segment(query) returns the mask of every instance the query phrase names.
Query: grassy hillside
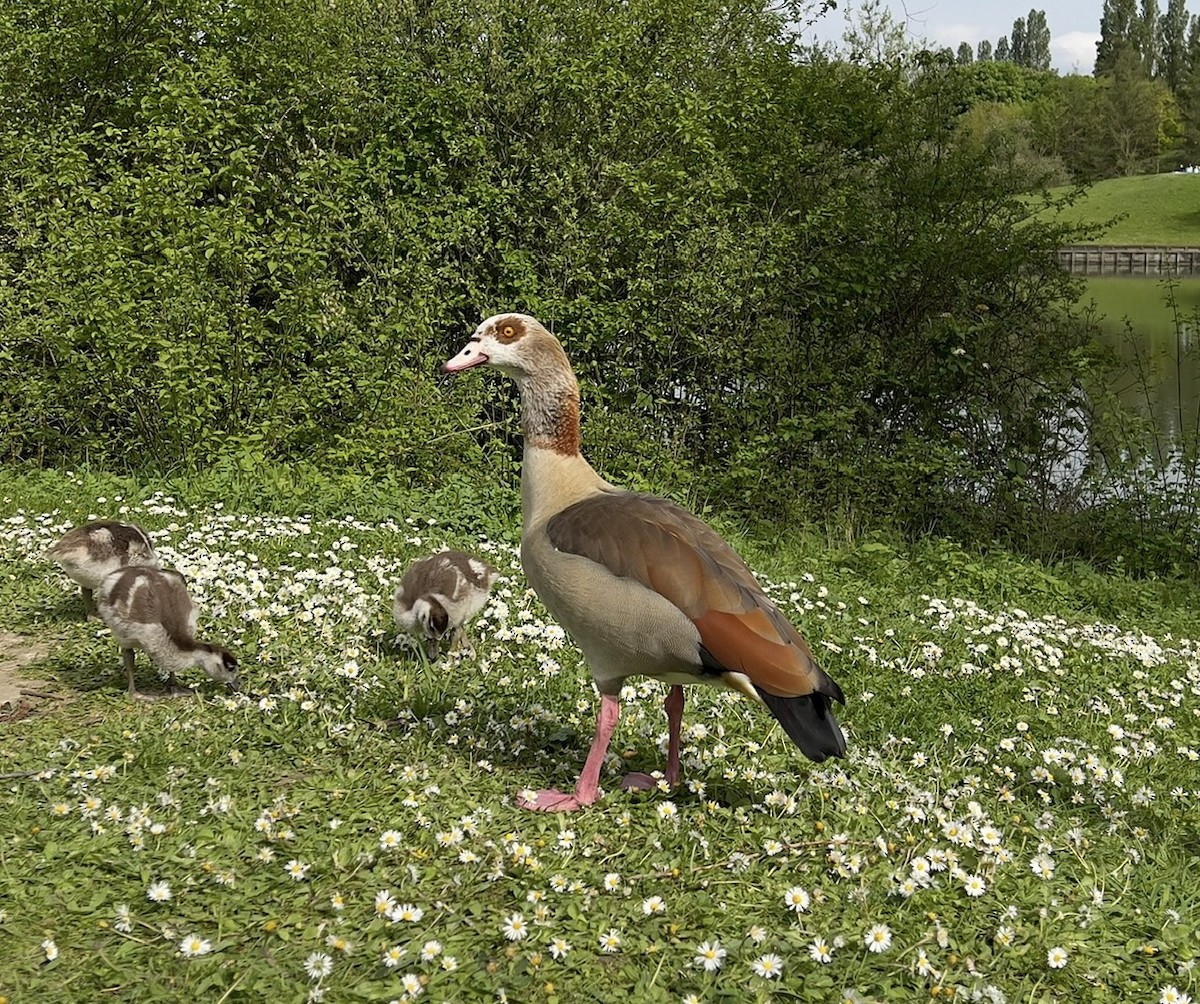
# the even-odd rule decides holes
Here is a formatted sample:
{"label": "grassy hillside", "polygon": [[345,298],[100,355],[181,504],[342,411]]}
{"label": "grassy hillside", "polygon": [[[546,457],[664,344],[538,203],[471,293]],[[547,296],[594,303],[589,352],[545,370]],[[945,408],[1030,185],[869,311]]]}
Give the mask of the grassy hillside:
{"label": "grassy hillside", "polygon": [[[1094,243],[1110,245],[1200,245],[1200,175],[1161,174],[1109,179],[1091,186],[1084,196],[1062,214],[1062,218],[1087,225],[1100,226],[1120,216]],[[1058,189],[1055,194],[1065,193],[1068,189]]]}

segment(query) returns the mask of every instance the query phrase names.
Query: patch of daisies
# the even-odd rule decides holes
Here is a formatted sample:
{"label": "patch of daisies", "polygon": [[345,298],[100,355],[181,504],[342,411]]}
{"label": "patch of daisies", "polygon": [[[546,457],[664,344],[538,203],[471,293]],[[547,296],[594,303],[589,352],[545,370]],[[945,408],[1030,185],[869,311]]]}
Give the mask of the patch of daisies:
{"label": "patch of daisies", "polygon": [[[1039,984],[1068,999],[1090,987],[1117,985],[1141,999],[1185,1004],[1194,996],[1195,896],[1165,849],[1195,836],[1200,796],[1200,644],[1012,609],[991,612],[964,598],[905,598],[916,613],[887,612],[888,597],[838,594],[814,573],[763,586],[804,631],[847,695],[848,760],[806,764],[761,710],[728,691],[689,690],[683,737],[683,785],[640,796],[616,791],[626,768],[655,766],[667,748],[659,685],[634,678],[624,689],[621,724],[602,780],[610,795],[576,816],[525,815],[512,806],[517,789],[571,781],[585,754],[597,700],[575,650],[527,588],[510,544],[458,537],[419,517],[375,523],[191,511],[163,494],[137,505],[101,498],[86,516],[18,511],[0,522],[0,555],[48,593],[75,591],[39,554],[72,524],[103,515],[146,524],[164,561],[183,572],[203,613],[201,635],[239,650],[247,692],[132,712],[97,743],[66,734],[37,745],[37,827],[79,845],[105,888],[105,936],[178,967],[202,965],[253,945],[271,946],[257,963],[310,1000],[335,999],[348,987],[380,1000],[528,1000],[588,989],[595,999],[619,999],[650,966],[663,1000],[703,1001],[716,991],[766,999],[775,985],[810,986],[820,999],[870,1000],[889,991],[992,1002],[1023,999]],[[391,644],[389,597],[410,560],[447,544],[476,551],[505,572],[466,649],[429,668]],[[83,963],[88,949],[53,929],[21,950],[40,967]],[[119,665],[106,631],[88,624],[97,666]],[[978,694],[1002,695],[982,716]],[[252,908],[267,919],[230,924]]]}

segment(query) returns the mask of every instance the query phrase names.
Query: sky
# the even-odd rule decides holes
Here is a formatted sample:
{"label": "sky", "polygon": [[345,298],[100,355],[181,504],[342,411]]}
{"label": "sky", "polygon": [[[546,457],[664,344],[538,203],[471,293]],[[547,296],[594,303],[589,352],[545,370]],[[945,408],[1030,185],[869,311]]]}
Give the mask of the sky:
{"label": "sky", "polygon": [[[955,50],[962,41],[970,42],[973,48],[985,37],[994,44],[1001,35],[1010,35],[1014,19],[1026,17],[1031,8],[1044,11],[1051,34],[1052,67],[1062,73],[1077,72],[1090,75],[1093,68],[1103,0],[942,0],[887,0],[886,4],[899,22],[906,25],[913,42],[929,41],[937,47],[947,45]],[[859,6],[855,0],[840,0],[837,10],[825,15],[813,30],[820,41],[839,40],[846,26],[845,11]],[[1158,5],[1165,10],[1165,1]]]}

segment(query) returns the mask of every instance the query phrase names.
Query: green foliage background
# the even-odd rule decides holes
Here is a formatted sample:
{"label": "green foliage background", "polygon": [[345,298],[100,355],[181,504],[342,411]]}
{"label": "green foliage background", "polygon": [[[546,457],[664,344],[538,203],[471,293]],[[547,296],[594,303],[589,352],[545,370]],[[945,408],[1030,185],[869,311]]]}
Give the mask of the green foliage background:
{"label": "green foliage background", "polygon": [[357,0],[174,4],[39,0],[0,11],[0,458],[166,472],[303,460],[323,470],[386,471],[431,486],[451,475],[508,471],[516,445],[508,390],[472,378],[444,385],[437,368],[483,316],[512,308],[534,313],[561,333],[585,387],[586,448],[598,465],[631,484],[689,493],[745,513],[897,519],[909,529],[1028,535],[1031,511],[1047,511],[1047,426],[1059,421],[1090,367],[1087,331],[1055,314],[1071,292],[1048,252],[1076,236],[1034,217],[1028,163],[963,139],[956,125],[973,83],[934,58],[887,65],[836,63],[797,48],[786,26],[804,12],[697,0],[448,3]]}

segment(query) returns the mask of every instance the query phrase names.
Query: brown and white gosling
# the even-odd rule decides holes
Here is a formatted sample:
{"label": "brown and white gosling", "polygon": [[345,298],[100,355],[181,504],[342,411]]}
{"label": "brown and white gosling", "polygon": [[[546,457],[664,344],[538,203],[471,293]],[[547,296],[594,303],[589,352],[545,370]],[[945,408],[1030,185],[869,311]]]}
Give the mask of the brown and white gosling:
{"label": "brown and white gosling", "polygon": [[396,627],[421,641],[428,660],[437,659],[443,640],[452,651],[464,640],[466,626],[483,608],[493,585],[499,576],[499,572],[483,560],[455,550],[448,550],[418,560],[408,568],[394,596],[393,613]]}
{"label": "brown and white gosling", "polygon": [[146,530],[134,524],[115,521],[97,521],[72,529],[46,551],[46,557],[60,565],[65,574],[81,586],[86,617],[99,615],[93,593],[108,575],[125,567],[158,567],[159,561]]}
{"label": "brown and white gosling", "polygon": [[197,641],[195,637],[198,613],[188,593],[184,576],[173,570],[142,567],[131,567],[114,572],[105,578],[97,590],[99,615],[109,627],[121,648],[130,698],[139,696],[134,685],[134,648],[144,650],[156,666],[168,672],[171,691],[175,690],[175,673],[193,666],[201,669],[210,677],[236,691],[240,688],[237,658],[222,646]]}

